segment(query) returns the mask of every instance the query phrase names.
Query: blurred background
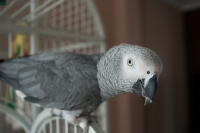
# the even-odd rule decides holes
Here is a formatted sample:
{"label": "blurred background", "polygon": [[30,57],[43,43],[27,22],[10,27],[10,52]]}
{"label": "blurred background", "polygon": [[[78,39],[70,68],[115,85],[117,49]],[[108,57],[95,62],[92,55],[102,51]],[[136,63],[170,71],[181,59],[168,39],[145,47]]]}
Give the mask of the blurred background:
{"label": "blurred background", "polygon": [[[163,62],[163,71],[159,79],[159,86],[157,95],[155,101],[151,104],[144,107],[144,99],[134,94],[126,94],[110,99],[107,103],[103,105],[97,113],[101,119],[101,126],[110,133],[200,133],[199,123],[200,116],[199,101],[199,88],[198,81],[200,77],[200,1],[196,0],[116,0],[71,0],[67,0],[63,3],[58,4],[59,0],[53,0],[40,9],[35,8],[39,11],[34,11],[34,5],[22,8],[30,0],[19,0],[16,7],[18,11],[21,10],[18,15],[13,15],[16,11],[10,11],[1,14],[12,0],[8,1],[5,6],[0,7],[0,48],[1,58],[13,57],[18,55],[13,54],[14,49],[12,46],[17,39],[17,35],[25,36],[27,39],[28,54],[30,54],[47,51],[65,51],[89,53],[94,53],[103,52],[115,45],[125,42],[126,43],[141,45],[152,49],[160,56]],[[42,13],[51,5],[55,5],[53,9]],[[29,117],[33,116],[34,111],[24,111],[30,113]],[[0,119],[1,123],[5,123],[5,119],[1,120],[2,116],[0,113]],[[75,20],[77,14],[83,14]],[[3,99],[10,100],[9,95]],[[25,40],[22,51],[25,51]],[[30,108],[23,107],[23,111]],[[40,6],[45,2],[41,0]],[[9,92],[3,91],[4,95]],[[81,6],[79,6],[85,3],[85,7]],[[70,2],[73,4],[70,9]],[[31,13],[31,7],[34,12]],[[21,55],[27,54],[23,52]],[[8,103],[4,101],[2,104]],[[0,133],[2,128],[0,125]]]}

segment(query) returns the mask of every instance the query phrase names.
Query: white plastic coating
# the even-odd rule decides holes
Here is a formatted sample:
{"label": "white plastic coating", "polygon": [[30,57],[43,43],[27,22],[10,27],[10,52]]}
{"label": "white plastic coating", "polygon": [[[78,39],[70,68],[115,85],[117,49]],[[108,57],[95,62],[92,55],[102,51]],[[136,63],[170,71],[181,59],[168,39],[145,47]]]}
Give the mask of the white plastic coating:
{"label": "white plastic coating", "polygon": [[79,1],[78,0],[74,0],[74,8],[75,6],[74,13],[74,28],[75,32],[78,32],[79,25],[78,20],[79,22],[79,15],[77,15],[80,11],[80,9],[78,8],[80,8],[78,4],[79,4]]}
{"label": "white plastic coating", "polygon": [[[30,54],[35,54],[37,52],[38,46],[38,40],[37,33],[33,31],[32,30],[30,37]],[[31,19],[35,19],[35,10],[37,6],[37,2],[39,1],[35,0],[32,0],[30,1],[31,3],[30,9],[31,15]],[[31,106],[32,119],[34,120],[37,116],[39,113],[39,108],[37,107],[33,104]],[[34,28],[36,27],[36,21],[32,22],[31,26]]]}
{"label": "white plastic coating", "polygon": [[65,133],[69,133],[69,127],[68,129],[69,125],[68,123],[65,119]]}
{"label": "white plastic coating", "polygon": [[74,127],[74,133],[77,133],[77,128],[79,127],[75,126]]}
{"label": "white plastic coating", "polygon": [[60,8],[60,25],[61,31],[64,27],[65,21],[64,22],[65,15],[65,11],[64,13],[65,8],[63,3]]}
{"label": "white plastic coating", "polygon": [[55,3],[49,6],[39,13],[38,13],[34,19],[30,19],[33,20],[37,19],[46,13],[53,9],[57,6],[63,2],[65,1],[63,0],[58,0],[57,2],[53,2]]}
{"label": "white plastic coating", "polygon": [[50,133],[53,133],[53,126],[51,125],[53,125],[51,120],[49,123],[49,129]]}
{"label": "white plastic coating", "polygon": [[58,116],[56,119],[56,133],[60,133],[60,120]]}
{"label": "white plastic coating", "polygon": [[85,35],[77,33],[73,33],[61,31],[55,30],[45,29],[33,28],[29,27],[25,27],[13,24],[6,23],[4,24],[0,23],[0,30],[4,30],[5,32],[5,30],[14,32],[14,33],[18,31],[31,34],[33,32],[37,34],[50,36],[63,38],[70,39],[72,39],[76,41],[84,41],[99,42],[103,42],[104,40],[104,39],[98,36],[93,36]]}
{"label": "white plastic coating", "polygon": [[67,14],[66,12],[67,16],[67,21],[66,19],[67,23],[67,30],[70,30],[68,31],[72,30],[72,18],[71,20],[72,14],[72,9],[71,9],[73,5],[73,1],[68,1],[67,8]]}
{"label": "white plastic coating", "polygon": [[52,10],[52,18],[51,16],[52,23],[52,27],[55,28],[56,28],[56,24],[57,16],[57,8],[54,8],[54,10]]}
{"label": "white plastic coating", "polygon": [[44,3],[36,8],[36,12],[38,12],[43,9],[45,9],[46,6],[51,2],[53,1],[51,0],[46,0],[48,1],[44,1]]}
{"label": "white plastic coating", "polygon": [[12,33],[9,33],[8,36],[8,49],[9,47],[8,53],[8,57],[11,58],[12,56]]}
{"label": "white plastic coating", "polygon": [[[35,11],[38,12],[42,9],[46,7],[52,0],[48,0],[46,1],[41,5],[36,8]],[[21,19],[28,19],[30,16],[30,14],[28,14]]]}
{"label": "white plastic coating", "polygon": [[30,5],[30,2],[29,2],[24,5],[24,6],[20,8],[15,12],[11,15],[11,18],[14,18],[25,9]]}
{"label": "white plastic coating", "polygon": [[8,4],[0,13],[0,16],[4,14],[2,13],[4,13],[8,10],[14,5],[15,1],[16,0],[13,0],[10,4],[9,2],[9,6]]}
{"label": "white plastic coating", "polygon": [[43,133],[46,133],[46,125],[44,125],[43,128]]}
{"label": "white plastic coating", "polygon": [[[12,36],[11,34],[20,32],[25,33],[29,33],[26,35],[30,35],[30,44],[31,54],[38,53],[39,49],[37,45],[41,42],[38,37],[42,37],[42,35],[50,37],[50,39],[46,39],[44,36],[44,52],[53,51],[72,51],[88,53],[101,52],[101,53],[106,51],[105,35],[104,30],[98,13],[94,5],[94,0],[59,0],[55,1],[49,0],[44,1],[41,5],[37,5],[37,0],[30,0],[30,2],[25,4],[19,9],[10,17],[15,18],[22,12],[23,13],[24,9],[30,5],[31,12],[27,14],[23,17],[31,21],[31,26],[24,27],[16,24],[12,22],[8,23],[0,23],[0,31],[10,33],[7,38],[11,38],[9,44],[9,57],[13,56],[12,55]],[[55,130],[56,133],[60,133],[60,122],[58,117],[52,117],[51,114],[44,111],[39,114],[39,108],[32,106],[32,115],[34,119],[32,127],[31,133],[47,133],[46,126],[48,123],[49,127],[49,133],[54,133]],[[107,128],[107,121],[106,102],[100,108],[100,115],[102,118],[102,125],[105,132]],[[43,22],[44,19],[38,19],[42,16],[50,13],[50,11],[54,12],[50,15],[47,15],[48,19],[44,22],[50,22],[51,27],[53,25],[55,29],[50,29],[43,23],[44,28],[38,27],[37,22]],[[93,128],[91,126],[88,133],[104,133],[98,125],[92,124]],[[10,9],[16,0],[14,0],[8,5],[0,12],[0,16]],[[65,123],[65,133],[69,133],[69,126],[66,120]],[[78,33],[74,33],[70,31],[66,32],[68,30],[74,30]],[[56,121],[56,127],[53,126],[53,120]],[[88,35],[81,34],[87,30]],[[75,133],[77,132],[77,127],[74,126]],[[98,33],[94,35],[91,34],[94,31]],[[60,9],[56,10],[59,5]],[[58,18],[57,14],[61,15]],[[89,10],[88,13],[84,11]],[[79,30],[81,26],[81,33]],[[68,29],[63,29],[67,27],[66,24]],[[90,18],[92,19],[85,19]]]}
{"label": "white plastic coating", "polygon": [[[31,132],[29,133],[37,133],[35,132],[41,133],[42,129],[43,131],[43,126],[49,123],[50,125],[50,127],[52,127],[51,124],[52,126],[52,121],[59,119],[61,117],[56,116],[52,116],[52,113],[51,115],[50,110],[43,110],[37,117],[34,122],[32,126]],[[99,126],[99,125],[95,123],[91,123],[89,127],[89,133],[105,133]],[[69,133],[68,130],[68,125],[66,121],[65,122],[65,133]],[[80,123],[79,127],[80,126],[83,130],[84,126],[84,123]],[[53,129],[50,129],[50,133],[52,133]]]}

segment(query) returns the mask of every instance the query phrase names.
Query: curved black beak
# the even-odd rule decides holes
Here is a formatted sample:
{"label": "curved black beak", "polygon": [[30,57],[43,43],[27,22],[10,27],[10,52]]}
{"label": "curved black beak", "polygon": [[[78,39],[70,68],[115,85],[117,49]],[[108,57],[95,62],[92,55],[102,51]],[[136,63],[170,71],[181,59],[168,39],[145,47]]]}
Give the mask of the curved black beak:
{"label": "curved black beak", "polygon": [[132,86],[134,87],[132,87],[137,94],[143,97],[145,97],[145,101],[144,106],[148,105],[149,103],[153,103],[151,102],[155,99],[157,88],[157,76],[155,75],[151,77],[148,82],[147,85],[144,86],[144,83],[145,79],[138,79],[136,83]]}

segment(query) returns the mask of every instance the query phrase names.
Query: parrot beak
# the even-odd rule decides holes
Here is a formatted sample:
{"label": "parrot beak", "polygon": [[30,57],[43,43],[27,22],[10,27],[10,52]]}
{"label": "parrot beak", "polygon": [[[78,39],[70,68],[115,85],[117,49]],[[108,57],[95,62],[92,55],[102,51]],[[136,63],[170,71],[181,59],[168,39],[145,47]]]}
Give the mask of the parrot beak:
{"label": "parrot beak", "polygon": [[133,88],[136,93],[140,96],[145,97],[145,101],[144,106],[148,105],[148,104],[152,103],[152,102],[155,98],[156,93],[157,89],[157,76],[155,75],[151,77],[148,82],[146,86],[144,86],[144,83],[145,79],[138,79],[136,83],[134,84],[132,88]]}

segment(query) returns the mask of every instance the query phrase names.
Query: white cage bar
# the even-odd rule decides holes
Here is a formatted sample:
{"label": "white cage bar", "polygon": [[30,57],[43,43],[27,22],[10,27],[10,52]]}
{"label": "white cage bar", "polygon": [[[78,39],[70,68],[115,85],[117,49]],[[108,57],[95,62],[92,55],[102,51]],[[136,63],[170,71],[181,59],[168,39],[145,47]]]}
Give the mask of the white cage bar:
{"label": "white cage bar", "polygon": [[[5,44],[7,43],[8,48],[6,48],[0,44],[0,58],[5,58],[12,57],[12,43],[18,33],[22,34],[26,36],[29,40],[30,50],[30,54],[52,51],[67,51],[71,52],[92,53],[101,53],[106,51],[105,33],[98,12],[94,4],[93,0],[25,0],[7,0],[7,5],[3,7],[0,7],[0,41]],[[24,108],[20,109],[27,118],[23,119],[22,114],[19,114],[19,112],[14,110],[10,111],[11,109],[4,105],[6,103],[5,94],[6,93],[2,93],[2,89],[6,89],[4,83],[0,83],[0,105],[4,108],[0,108],[0,112],[5,114],[20,122],[20,126],[24,129],[25,132],[40,133],[47,133],[45,132],[54,133],[55,130],[58,133],[64,132],[67,133],[72,130],[76,133],[81,131],[78,129],[83,126],[70,128],[72,127],[66,121],[62,121],[59,117],[52,117],[51,115],[44,111],[41,112],[41,108],[33,106],[31,112],[27,112],[27,110],[23,104]],[[100,118],[100,124],[105,131],[107,130],[107,118],[106,103],[104,103],[96,113]],[[103,133],[102,129],[93,123],[92,122],[90,129],[90,133]],[[17,107],[19,103],[13,103],[13,105]],[[66,127],[61,130],[61,126]],[[31,123],[26,122],[30,121]]]}

